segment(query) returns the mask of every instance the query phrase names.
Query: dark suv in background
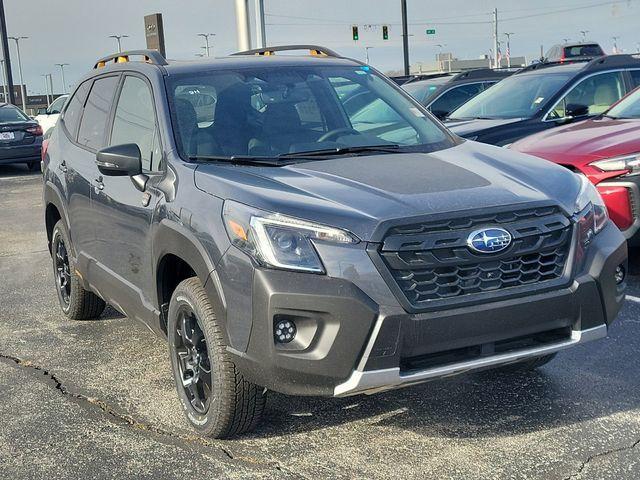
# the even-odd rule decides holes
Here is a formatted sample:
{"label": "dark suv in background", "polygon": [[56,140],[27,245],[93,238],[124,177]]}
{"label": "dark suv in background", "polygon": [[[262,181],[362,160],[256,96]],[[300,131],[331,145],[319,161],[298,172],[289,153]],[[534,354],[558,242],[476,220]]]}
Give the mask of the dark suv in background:
{"label": "dark suv in background", "polygon": [[0,165],[7,164],[23,163],[27,165],[30,170],[39,170],[40,168],[42,143],[43,139],[43,131],[38,122],[30,118],[20,109],[10,104],[4,103],[0,103]]}
{"label": "dark suv in background", "polygon": [[[74,90],[50,139],[44,158],[45,221],[59,301],[64,314],[73,319],[98,318],[107,303],[166,337],[178,394],[188,420],[199,433],[219,438],[253,429],[263,412],[267,388],[292,395],[343,396],[381,391],[488,367],[533,368],[549,361],[560,350],[605,336],[623,301],[627,257],[625,239],[610,220],[594,185],[566,169],[528,156],[454,137],[417,102],[373,68],[320,47],[308,46],[310,56],[274,55],[277,51],[303,49],[294,45],[246,52],[225,58],[185,62],[167,61],[155,51],[122,52],[102,59]],[[356,95],[366,103],[345,107]]]}
{"label": "dark suv in background", "polygon": [[478,95],[451,113],[445,123],[454,133],[469,139],[500,146],[504,146],[531,134],[579,120],[595,117],[603,113],[614,103],[640,84],[640,57],[633,55],[610,55],[587,61],[579,61],[572,63],[538,63],[525,68]]}

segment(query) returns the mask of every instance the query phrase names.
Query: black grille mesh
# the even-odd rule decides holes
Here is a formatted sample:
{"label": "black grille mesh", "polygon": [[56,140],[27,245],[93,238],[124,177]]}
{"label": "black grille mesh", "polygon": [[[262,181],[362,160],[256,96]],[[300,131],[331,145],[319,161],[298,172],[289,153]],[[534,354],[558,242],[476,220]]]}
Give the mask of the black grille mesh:
{"label": "black grille mesh", "polygon": [[[533,290],[546,282],[559,279],[563,276],[571,242],[571,223],[555,206],[511,212],[436,221],[392,228],[385,239],[380,254],[391,275],[393,281],[412,306],[420,308],[434,301],[492,292],[499,292],[514,287],[529,287]],[[475,229],[498,225],[508,230],[514,238],[508,250],[495,254],[477,254],[470,251],[466,244],[467,236]]]}

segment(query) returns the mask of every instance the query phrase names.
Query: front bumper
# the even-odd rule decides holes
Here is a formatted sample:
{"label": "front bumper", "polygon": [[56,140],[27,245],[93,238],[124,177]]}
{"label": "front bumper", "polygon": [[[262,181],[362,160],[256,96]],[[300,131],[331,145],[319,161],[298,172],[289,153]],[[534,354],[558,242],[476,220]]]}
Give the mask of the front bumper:
{"label": "front bumper", "polygon": [[[549,354],[605,336],[624,300],[624,282],[618,286],[613,276],[619,264],[626,268],[627,252],[625,239],[611,222],[592,242],[571,284],[562,288],[485,303],[411,314],[400,305],[373,265],[365,250],[352,249],[321,253],[322,258],[337,259],[326,263],[328,275],[317,275],[252,268],[251,325],[246,345],[229,348],[237,364],[248,379],[267,388],[287,394],[304,395],[344,396],[387,390],[461,373],[503,365]],[[274,339],[274,321],[283,317],[298,323],[299,341],[279,346]],[[242,318],[228,301],[227,328],[233,329],[230,318]],[[536,339],[519,347],[522,338]],[[472,356],[460,352],[474,352]]]}
{"label": "front bumper", "polygon": [[611,219],[620,229],[625,238],[635,247],[640,243],[640,239],[638,233],[640,229],[640,178],[635,176],[611,180],[599,183],[596,186],[604,201]]}

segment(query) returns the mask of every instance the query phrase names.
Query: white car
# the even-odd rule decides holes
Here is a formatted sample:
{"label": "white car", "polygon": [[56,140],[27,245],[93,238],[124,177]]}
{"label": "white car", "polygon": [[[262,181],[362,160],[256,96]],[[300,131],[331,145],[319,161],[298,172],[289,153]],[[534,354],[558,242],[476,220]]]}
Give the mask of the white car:
{"label": "white car", "polygon": [[52,102],[45,112],[36,116],[35,119],[42,128],[45,139],[48,138],[60,115],[61,111],[69,96],[66,94],[62,95]]}

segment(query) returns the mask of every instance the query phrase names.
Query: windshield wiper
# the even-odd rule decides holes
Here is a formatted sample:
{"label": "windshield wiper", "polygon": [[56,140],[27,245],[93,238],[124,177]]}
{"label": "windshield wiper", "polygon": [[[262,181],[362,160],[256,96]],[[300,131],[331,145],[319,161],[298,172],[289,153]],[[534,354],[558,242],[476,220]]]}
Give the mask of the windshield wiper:
{"label": "windshield wiper", "polygon": [[257,165],[272,166],[282,166],[287,164],[284,162],[280,161],[278,157],[266,157],[246,155],[219,156],[209,155],[196,155],[194,156],[189,156],[189,159],[195,161],[203,160],[208,161],[217,161],[235,164]]}
{"label": "windshield wiper", "polygon": [[320,156],[329,156],[370,152],[395,153],[399,150],[400,146],[396,144],[384,144],[382,145],[359,146],[343,147],[338,147],[331,149],[323,149],[282,154],[277,157],[283,159],[292,158],[300,158]]}

